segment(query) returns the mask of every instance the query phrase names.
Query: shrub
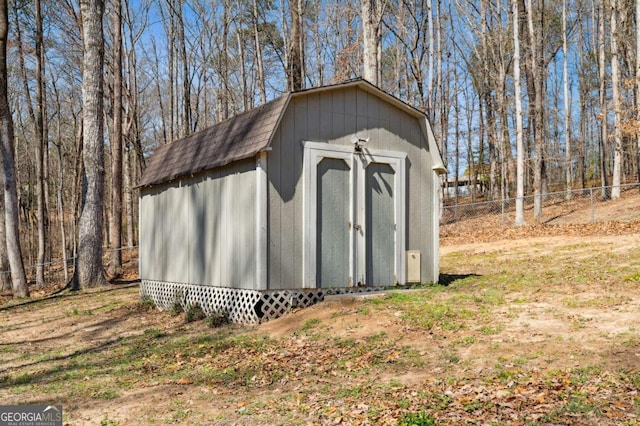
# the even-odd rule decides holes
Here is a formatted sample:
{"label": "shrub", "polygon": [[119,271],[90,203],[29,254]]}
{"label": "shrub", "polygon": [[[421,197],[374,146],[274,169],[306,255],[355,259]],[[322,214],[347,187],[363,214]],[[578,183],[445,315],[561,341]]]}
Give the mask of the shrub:
{"label": "shrub", "polygon": [[203,320],[206,316],[199,304],[196,303],[189,305],[185,311],[185,322],[189,323],[190,322],[198,321]]}
{"label": "shrub", "polygon": [[230,320],[228,312],[214,312],[206,318],[205,322],[212,328],[217,328],[230,323]]}

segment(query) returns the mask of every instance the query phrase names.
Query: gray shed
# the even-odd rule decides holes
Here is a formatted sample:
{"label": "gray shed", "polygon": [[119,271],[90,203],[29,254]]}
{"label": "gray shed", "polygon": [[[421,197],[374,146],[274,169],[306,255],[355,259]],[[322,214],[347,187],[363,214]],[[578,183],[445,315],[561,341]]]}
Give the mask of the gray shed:
{"label": "gray shed", "polygon": [[445,171],[429,122],[423,113],[365,81],[358,80],[285,94],[277,99],[173,143],[159,147],[150,158],[140,182],[139,228],[141,295],[151,297],[160,308],[198,303],[206,313],[223,312],[234,321],[250,323],[277,317],[293,307],[311,305],[331,293],[361,292],[409,282],[437,282],[439,277],[438,174]]}

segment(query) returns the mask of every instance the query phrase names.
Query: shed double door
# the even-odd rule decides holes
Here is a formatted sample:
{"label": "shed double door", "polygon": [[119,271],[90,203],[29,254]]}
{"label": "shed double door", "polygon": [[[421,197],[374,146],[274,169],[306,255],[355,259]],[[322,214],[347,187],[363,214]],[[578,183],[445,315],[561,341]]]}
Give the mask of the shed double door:
{"label": "shed double door", "polygon": [[316,155],[309,167],[314,167],[314,196],[310,201],[315,209],[314,231],[315,235],[315,286],[321,288],[359,286],[387,286],[399,282],[402,264],[404,219],[402,206],[404,198],[404,155],[396,153],[347,150],[343,149],[331,150],[325,146]]}

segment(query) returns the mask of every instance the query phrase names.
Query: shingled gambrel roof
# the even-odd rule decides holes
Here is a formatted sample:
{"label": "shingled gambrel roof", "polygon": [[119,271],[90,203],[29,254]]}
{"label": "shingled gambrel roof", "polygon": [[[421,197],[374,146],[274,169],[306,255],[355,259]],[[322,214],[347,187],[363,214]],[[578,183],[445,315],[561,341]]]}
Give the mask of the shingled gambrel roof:
{"label": "shingled gambrel roof", "polygon": [[157,148],[151,157],[138,185],[140,187],[148,186],[171,181],[185,175],[191,175],[225,165],[235,161],[251,157],[267,147],[285,109],[290,95],[286,94],[279,98],[181,139]]}
{"label": "shingled gambrel roof", "polygon": [[149,186],[172,181],[183,176],[191,175],[251,157],[268,147],[290,99],[297,96],[305,96],[311,93],[353,87],[357,87],[383,99],[419,119],[422,128],[429,145],[429,150],[434,162],[434,171],[441,173],[446,172],[434,136],[424,113],[362,79],[358,78],[346,82],[288,93],[272,101],[179,140],[157,148],[151,157],[137,187]]}

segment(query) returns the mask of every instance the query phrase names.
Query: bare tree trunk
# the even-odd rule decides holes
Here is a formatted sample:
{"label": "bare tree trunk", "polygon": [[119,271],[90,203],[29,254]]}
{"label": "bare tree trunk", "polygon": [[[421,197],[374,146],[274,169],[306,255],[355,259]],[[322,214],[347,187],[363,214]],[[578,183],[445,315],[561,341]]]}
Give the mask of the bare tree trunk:
{"label": "bare tree trunk", "polygon": [[111,200],[112,212],[110,218],[110,235],[111,259],[109,275],[113,278],[121,277],[122,271],[122,179],[123,123],[123,96],[122,91],[123,83],[122,30],[122,0],[114,0],[113,28],[114,32],[113,49],[113,124],[111,145],[112,169],[112,177]]}
{"label": "bare tree trunk", "polygon": [[239,62],[240,62],[240,75],[242,95],[243,111],[247,111],[249,108],[249,97],[247,83],[247,78],[244,49],[242,37],[239,31],[236,33],[237,37]]}
{"label": "bare tree trunk", "polygon": [[102,20],[104,13],[104,0],[81,0],[80,4],[82,20],[83,62],[82,96],[83,102],[83,137],[84,145],[83,154],[86,191],[79,226],[79,242],[78,259],[73,281],[74,289],[97,286],[106,284],[102,266],[104,182],[103,102],[104,90],[103,84],[104,42]]}
{"label": "bare tree trunk", "polygon": [[598,49],[599,75],[600,85],[599,92],[601,125],[600,148],[600,155],[601,165],[600,169],[601,175],[601,184],[604,188],[602,194],[603,199],[609,199],[609,193],[606,188],[608,185],[608,176],[607,167],[608,159],[607,155],[608,135],[607,110],[606,99],[606,74],[605,51],[605,16],[604,5],[601,3],[598,11]]}
{"label": "bare tree trunk", "polygon": [[[530,59],[530,76],[532,80],[533,88],[533,99],[530,99],[530,103],[533,107],[533,125],[534,147],[535,154],[533,164],[533,168],[534,178],[533,182],[534,196],[534,218],[539,218],[542,214],[542,196],[544,189],[544,152],[545,148],[544,125],[544,107],[543,96],[544,90],[543,86],[544,82],[544,63],[542,49],[542,40],[543,36],[541,27],[543,20],[541,11],[535,12],[531,0],[527,0],[527,18],[529,33]],[[534,24],[534,12],[536,15],[536,21]]]}
{"label": "bare tree trunk", "polygon": [[[635,0],[636,18],[636,25],[635,29],[636,41],[636,56],[635,65],[636,73],[635,77],[636,95],[636,119],[640,124],[640,0]],[[636,137],[637,149],[637,154],[636,161],[638,173],[638,181],[640,184],[640,133],[639,131]]]}
{"label": "bare tree trunk", "polygon": [[37,66],[36,77],[37,81],[36,108],[36,160],[36,183],[37,205],[38,252],[36,262],[36,286],[40,288],[45,286],[44,267],[46,252],[47,228],[46,221],[47,215],[46,211],[45,192],[45,172],[44,153],[46,142],[44,109],[45,110],[44,58],[41,4],[41,0],[36,0],[36,62]]}
{"label": "bare tree trunk", "polygon": [[[57,149],[58,159],[58,168],[57,203],[60,226],[61,242],[61,253],[63,261],[64,279],[67,284],[69,280],[68,273],[68,256],[65,224],[64,205],[64,158],[62,144],[62,118],[60,112],[56,116],[57,131],[56,142],[55,144]],[[61,105],[59,93],[54,81],[53,86],[57,110],[61,112]]]}
{"label": "bare tree trunk", "polygon": [[[5,217],[4,197],[0,195],[0,292],[4,293],[12,290],[9,259],[7,250]],[[1,182],[1,175],[0,180]]]}
{"label": "bare tree trunk", "polygon": [[160,64],[159,57],[155,43],[152,38],[152,47],[154,55],[155,65],[155,70],[154,70],[157,95],[157,100],[160,111],[160,113],[162,124],[162,139],[160,143],[164,145],[172,141],[172,135],[169,134],[168,130],[171,125],[167,123],[167,115],[165,109],[165,104],[162,97],[163,91],[161,87],[160,72]]}
{"label": "bare tree trunk", "polygon": [[222,87],[219,96],[221,107],[221,113],[219,118],[222,120],[228,119],[230,114],[229,107],[229,97],[230,93],[229,74],[229,66],[228,45],[230,21],[229,14],[229,8],[230,8],[228,0],[223,0],[223,14],[222,18],[223,22],[222,39],[222,51],[220,52],[221,60],[221,73]]}
{"label": "bare tree trunk", "polygon": [[565,144],[565,173],[566,199],[568,200],[572,198],[572,177],[573,173],[572,168],[571,143],[570,118],[570,112],[568,64],[567,22],[566,0],[563,0],[562,7],[563,55],[563,87],[564,109],[564,122]]}
{"label": "bare tree trunk", "polygon": [[519,15],[518,4],[520,0],[513,0],[512,8],[513,22],[514,55],[513,59],[514,75],[515,110],[516,120],[516,139],[517,143],[516,152],[516,169],[516,213],[515,222],[516,226],[521,226],[525,224],[524,213],[524,149],[523,132],[522,109],[521,91],[520,82],[520,52],[519,29]]}
{"label": "bare tree trunk", "polygon": [[303,89],[303,60],[301,19],[302,13],[299,0],[290,0],[291,30],[290,42],[287,67],[287,73],[288,89],[291,91],[297,91]]}
{"label": "bare tree trunk", "polygon": [[125,152],[123,164],[124,188],[125,211],[126,223],[127,247],[131,247],[135,245],[134,238],[134,229],[135,223],[133,211],[133,199],[131,187],[132,186],[131,167],[129,150],[127,149]]}
{"label": "bare tree trunk", "polygon": [[2,156],[2,177],[4,181],[4,198],[5,202],[6,242],[11,274],[13,293],[15,297],[30,297],[21,252],[19,230],[19,214],[15,172],[13,123],[8,100],[7,57],[8,21],[8,6],[6,0],[0,0],[0,148]]}
{"label": "bare tree trunk", "polygon": [[[586,136],[588,124],[587,111],[587,99],[589,95],[589,88],[586,73],[584,72],[585,68],[585,54],[580,54],[578,63],[580,71],[579,76],[580,119],[580,130],[579,153],[579,168],[581,188],[586,188]],[[582,46],[587,44],[585,42],[583,19],[578,19],[578,35],[579,33],[578,45]],[[582,10],[582,7],[578,5],[578,10]]]}
{"label": "bare tree trunk", "polygon": [[382,29],[381,23],[386,1],[384,0],[361,0],[362,15],[361,16],[363,28],[363,78],[376,86],[380,86],[381,81],[379,81],[380,71],[380,65],[378,55],[378,51],[381,43]]}
{"label": "bare tree trunk", "polygon": [[619,45],[618,22],[618,13],[619,7],[618,0],[611,0],[611,20],[610,24],[611,36],[611,63],[612,85],[612,91],[614,115],[614,153],[613,176],[611,195],[612,200],[620,198],[620,189],[622,169],[622,136],[620,82]]}
{"label": "bare tree trunk", "polygon": [[254,32],[255,54],[257,66],[258,80],[258,88],[260,96],[260,101],[262,104],[266,103],[267,99],[266,95],[265,78],[263,60],[263,56],[262,45],[260,41],[260,35],[259,18],[257,0],[253,0],[253,28]]}
{"label": "bare tree trunk", "polygon": [[183,127],[182,132],[182,136],[188,136],[192,131],[191,90],[191,79],[189,73],[189,63],[187,53],[184,25],[183,12],[182,13],[183,4],[183,0],[180,0],[176,6],[175,11],[177,15],[178,35],[178,42],[180,49],[180,55],[182,64],[183,82],[183,116],[182,123]]}

